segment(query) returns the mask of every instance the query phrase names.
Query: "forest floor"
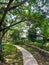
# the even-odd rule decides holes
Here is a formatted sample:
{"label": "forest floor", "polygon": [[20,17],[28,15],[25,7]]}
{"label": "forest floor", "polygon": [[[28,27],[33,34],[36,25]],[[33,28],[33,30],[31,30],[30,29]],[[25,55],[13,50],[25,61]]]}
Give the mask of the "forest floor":
{"label": "forest floor", "polygon": [[1,63],[0,61],[0,65],[23,65],[23,59],[22,54],[19,49],[18,49],[14,46],[7,44],[4,45],[4,49],[3,52],[4,50],[4,55],[5,63]]}

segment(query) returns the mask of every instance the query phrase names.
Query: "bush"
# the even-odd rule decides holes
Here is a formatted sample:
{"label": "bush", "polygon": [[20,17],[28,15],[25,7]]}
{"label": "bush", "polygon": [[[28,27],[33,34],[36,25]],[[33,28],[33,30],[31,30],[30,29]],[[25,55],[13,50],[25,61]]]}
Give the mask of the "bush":
{"label": "bush", "polygon": [[32,42],[29,40],[25,40],[25,43],[29,43],[28,44]]}
{"label": "bush", "polygon": [[43,43],[36,42],[34,42],[34,45],[40,47],[44,46],[41,44]]}
{"label": "bush", "polygon": [[16,49],[16,47],[8,44],[4,44],[4,51],[5,55],[9,55],[13,53]]}
{"label": "bush", "polygon": [[43,46],[43,49],[47,51],[49,51],[49,47]]}
{"label": "bush", "polygon": [[23,44],[25,42],[23,40],[19,40],[14,44]]}

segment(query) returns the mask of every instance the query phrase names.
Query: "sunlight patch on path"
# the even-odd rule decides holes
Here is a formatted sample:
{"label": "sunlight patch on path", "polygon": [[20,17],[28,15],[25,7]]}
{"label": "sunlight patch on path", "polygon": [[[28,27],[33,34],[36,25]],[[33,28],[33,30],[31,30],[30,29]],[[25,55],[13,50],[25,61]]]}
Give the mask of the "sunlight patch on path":
{"label": "sunlight patch on path", "polygon": [[23,65],[38,65],[37,61],[36,60],[31,53],[26,50],[23,48],[17,45],[14,45],[22,52],[23,56]]}

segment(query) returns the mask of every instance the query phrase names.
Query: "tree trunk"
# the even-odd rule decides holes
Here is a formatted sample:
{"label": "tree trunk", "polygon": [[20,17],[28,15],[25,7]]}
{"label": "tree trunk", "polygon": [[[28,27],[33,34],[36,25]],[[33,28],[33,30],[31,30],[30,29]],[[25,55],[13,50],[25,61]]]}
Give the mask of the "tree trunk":
{"label": "tree trunk", "polygon": [[4,58],[3,51],[2,39],[2,32],[0,32],[0,61],[3,62],[4,62]]}

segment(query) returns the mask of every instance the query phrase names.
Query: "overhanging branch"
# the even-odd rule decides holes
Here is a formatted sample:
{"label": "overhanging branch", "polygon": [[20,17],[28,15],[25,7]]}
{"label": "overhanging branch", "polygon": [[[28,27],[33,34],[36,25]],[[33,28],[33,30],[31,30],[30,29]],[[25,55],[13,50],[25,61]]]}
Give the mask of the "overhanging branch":
{"label": "overhanging branch", "polygon": [[0,30],[0,32],[6,30],[4,29],[9,29],[10,27],[15,26],[15,25],[25,21],[28,19],[24,19],[20,21],[10,25],[11,26],[8,26]]}
{"label": "overhanging branch", "polygon": [[9,0],[9,2],[6,9],[5,8],[3,16],[0,22],[0,28],[2,24],[2,22],[4,22],[5,17],[11,4],[13,1],[14,0]]}
{"label": "overhanging branch", "polygon": [[22,6],[22,4],[23,4],[28,0],[25,0],[20,3],[14,6],[9,8],[9,10],[12,10],[20,6]]}
{"label": "overhanging branch", "polygon": [[7,4],[5,5],[9,4],[5,2],[0,2],[0,4]]}
{"label": "overhanging branch", "polygon": [[[15,9],[20,6],[22,6],[22,4],[23,4],[28,0],[23,0],[25,1],[22,1],[18,4],[9,8],[8,11]],[[0,11],[2,11],[6,9],[7,8],[1,8]]]}

